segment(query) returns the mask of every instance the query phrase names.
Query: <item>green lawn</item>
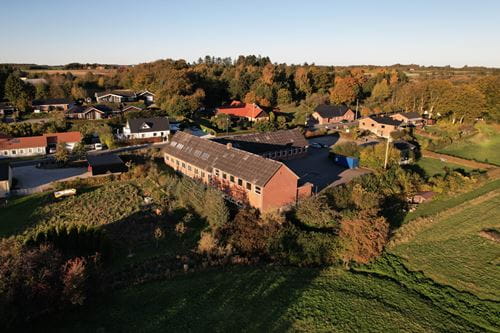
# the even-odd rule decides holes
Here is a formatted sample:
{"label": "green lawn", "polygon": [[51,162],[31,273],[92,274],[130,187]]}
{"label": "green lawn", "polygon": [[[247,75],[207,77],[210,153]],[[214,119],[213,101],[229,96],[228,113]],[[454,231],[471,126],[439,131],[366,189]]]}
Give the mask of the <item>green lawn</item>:
{"label": "green lawn", "polygon": [[163,281],[135,286],[110,294],[107,299],[49,324],[52,331],[70,332],[184,332],[188,331],[197,332],[224,331],[228,332],[309,331],[368,332],[459,332],[479,330],[460,316],[455,316],[434,305],[414,292],[390,280],[363,274],[357,274],[337,269],[275,268],[235,267],[230,269],[195,273]]}
{"label": "green lawn", "polygon": [[[422,271],[428,277],[439,283],[452,286],[460,290],[468,291],[482,298],[500,301],[500,243],[481,237],[480,232],[485,229],[500,229],[500,190],[495,190],[463,205],[448,213],[446,212],[424,223],[417,229],[416,234],[407,241],[400,244],[391,249],[392,253],[405,259],[408,267],[414,271]],[[412,223],[419,223],[419,221],[409,223],[406,227],[410,228]]]}
{"label": "green lawn", "polygon": [[7,206],[0,208],[0,237],[7,237],[20,232],[31,226],[36,222],[36,218],[34,215],[35,210],[47,199],[48,194],[35,194],[28,196],[20,197],[9,199]]}
{"label": "green lawn", "polygon": [[422,157],[416,164],[424,170],[428,176],[433,176],[437,174],[444,173],[444,168],[455,169],[462,169],[466,171],[471,171],[472,169],[461,165],[450,163],[444,162],[438,159]]}
{"label": "green lawn", "polygon": [[454,143],[438,151],[437,152],[451,155],[493,164],[500,166],[500,133],[498,126],[478,125],[480,133],[466,140]]}

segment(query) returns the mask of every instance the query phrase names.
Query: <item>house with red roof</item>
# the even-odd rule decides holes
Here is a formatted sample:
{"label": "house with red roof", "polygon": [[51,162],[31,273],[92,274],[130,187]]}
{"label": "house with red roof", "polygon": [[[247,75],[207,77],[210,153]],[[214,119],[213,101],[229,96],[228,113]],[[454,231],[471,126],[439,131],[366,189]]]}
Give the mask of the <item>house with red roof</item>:
{"label": "house with red roof", "polygon": [[48,148],[55,148],[60,143],[65,143],[67,149],[72,150],[76,144],[81,141],[82,138],[80,132],[67,132],[65,133],[50,133],[39,136],[28,137],[8,138],[0,138],[0,156],[5,157],[27,157],[31,156],[46,155]]}
{"label": "house with red roof", "polygon": [[254,121],[269,120],[269,116],[267,112],[254,103],[245,103],[234,100],[230,104],[226,106],[222,106],[216,109],[216,115],[221,114],[225,114],[229,115],[233,117],[245,118],[250,121]]}

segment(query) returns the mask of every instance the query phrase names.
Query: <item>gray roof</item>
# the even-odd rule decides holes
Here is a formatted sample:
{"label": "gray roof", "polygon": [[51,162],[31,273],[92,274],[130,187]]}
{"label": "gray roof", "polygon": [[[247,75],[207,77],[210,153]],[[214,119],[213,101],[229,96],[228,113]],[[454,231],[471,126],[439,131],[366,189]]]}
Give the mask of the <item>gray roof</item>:
{"label": "gray roof", "polygon": [[417,112],[412,111],[410,112],[402,112],[398,113],[400,114],[408,119],[415,119],[422,118],[420,114]]}
{"label": "gray roof", "polygon": [[97,97],[99,97],[111,94],[120,96],[125,97],[136,97],[136,93],[134,91],[126,89],[122,89],[118,90],[115,90],[103,92],[99,92],[94,95]]}
{"label": "gray roof", "polygon": [[106,153],[102,153],[100,154],[87,154],[87,160],[90,166],[94,167],[97,166],[106,166],[111,165],[124,164],[123,160],[117,155],[115,154]]}
{"label": "gray roof", "polygon": [[389,117],[381,116],[371,116],[369,117],[378,123],[388,125],[396,126],[396,127],[401,125],[403,123],[400,121],[396,120]]}
{"label": "gray roof", "polygon": [[65,98],[55,98],[51,99],[43,99],[33,100],[32,103],[33,106],[46,105],[54,105],[67,104],[71,104],[72,102],[72,100]]}
{"label": "gray roof", "polygon": [[300,130],[297,127],[296,129],[286,130],[280,130],[272,132],[257,133],[229,136],[214,139],[212,140],[223,144],[232,143],[233,147],[237,148],[257,154],[278,151],[293,147],[293,148],[304,147],[308,146],[308,142],[304,137]]}
{"label": "gray roof", "polygon": [[263,187],[284,164],[273,160],[213,141],[197,137],[188,133],[178,131],[172,138],[170,143],[162,150],[166,153],[209,172],[214,169],[218,169],[262,187]]}
{"label": "gray roof", "polygon": [[349,109],[347,106],[343,105],[337,105],[323,104],[316,107],[315,110],[322,118],[331,118],[343,116]]}
{"label": "gray roof", "polygon": [[[141,133],[157,131],[166,131],[170,129],[169,120],[165,117],[156,117],[152,118],[137,118],[128,120],[129,128],[130,126],[131,133]],[[142,128],[145,123],[149,128]]]}

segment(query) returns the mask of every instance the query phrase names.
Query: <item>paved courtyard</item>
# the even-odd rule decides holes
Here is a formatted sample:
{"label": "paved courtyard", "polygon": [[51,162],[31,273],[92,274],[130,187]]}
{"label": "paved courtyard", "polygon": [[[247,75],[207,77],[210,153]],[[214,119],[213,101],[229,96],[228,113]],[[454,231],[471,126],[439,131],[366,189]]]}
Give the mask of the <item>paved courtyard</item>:
{"label": "paved courtyard", "polygon": [[[308,150],[308,157],[283,162],[301,178],[301,183],[309,182],[314,185],[313,191],[318,192],[330,185],[338,185],[349,182],[353,178],[370,172],[369,170],[361,168],[355,169],[345,169],[335,164],[332,160],[328,158],[330,148],[315,148],[310,146]],[[314,142],[325,144],[329,147],[341,141],[338,137],[332,136],[324,136],[308,140],[310,144]]]}
{"label": "paved courtyard", "polygon": [[48,169],[40,169],[32,166],[24,166],[12,168],[14,178],[17,179],[17,188],[25,189],[28,188],[32,188],[48,184],[52,182],[78,176],[83,177],[88,177],[90,173],[88,173],[86,168],[70,168]]}

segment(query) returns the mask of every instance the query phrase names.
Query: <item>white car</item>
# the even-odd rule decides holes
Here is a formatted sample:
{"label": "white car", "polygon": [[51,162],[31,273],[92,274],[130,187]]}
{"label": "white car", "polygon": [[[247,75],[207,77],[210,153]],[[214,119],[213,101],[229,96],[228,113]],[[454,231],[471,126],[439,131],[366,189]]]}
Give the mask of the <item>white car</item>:
{"label": "white car", "polygon": [[97,150],[102,150],[103,148],[103,147],[101,143],[98,143],[94,144],[94,149]]}

